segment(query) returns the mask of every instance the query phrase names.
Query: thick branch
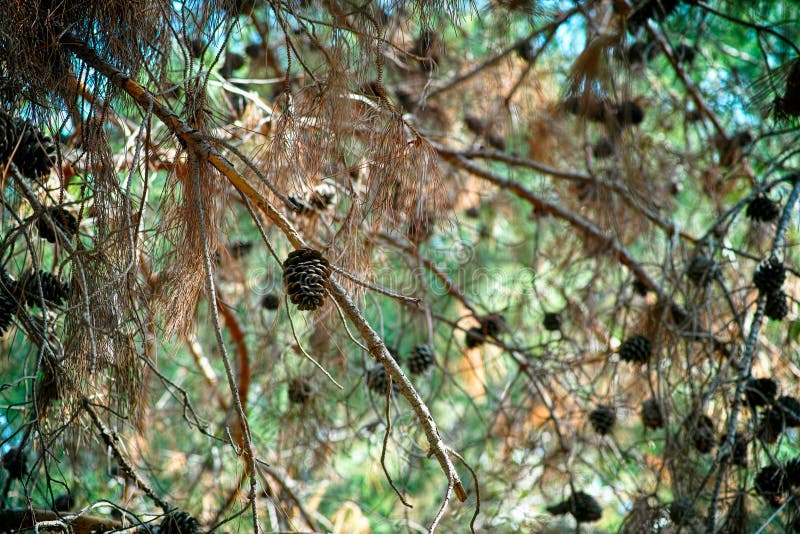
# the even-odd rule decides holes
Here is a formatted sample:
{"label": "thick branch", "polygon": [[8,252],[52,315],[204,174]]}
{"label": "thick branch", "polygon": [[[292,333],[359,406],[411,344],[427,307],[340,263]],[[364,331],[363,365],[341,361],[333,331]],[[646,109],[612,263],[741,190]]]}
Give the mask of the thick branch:
{"label": "thick branch", "polygon": [[[37,509],[5,509],[0,511],[0,532],[16,532],[22,530],[33,530],[38,523],[45,522],[57,522],[71,526],[73,534],[91,534],[99,532],[115,531],[122,528],[122,524],[117,521],[96,516],[87,516],[59,513],[51,510]],[[54,528],[45,528],[39,525],[39,531],[48,530],[64,531],[62,527]]]}

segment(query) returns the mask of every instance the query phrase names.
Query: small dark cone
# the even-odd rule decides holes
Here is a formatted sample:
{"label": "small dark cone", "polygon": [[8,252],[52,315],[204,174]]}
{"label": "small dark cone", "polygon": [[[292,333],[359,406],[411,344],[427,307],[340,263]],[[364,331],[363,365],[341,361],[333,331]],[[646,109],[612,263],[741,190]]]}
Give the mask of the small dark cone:
{"label": "small dark cone", "polygon": [[595,431],[601,435],[606,435],[611,431],[616,421],[616,414],[613,407],[606,405],[600,405],[590,413],[589,418],[591,424]]}
{"label": "small dark cone", "polygon": [[525,41],[515,46],[514,50],[517,55],[526,62],[530,62],[535,56],[535,48],[530,41]]}
{"label": "small dark cone", "polygon": [[747,491],[741,490],[737,492],[735,497],[727,512],[720,531],[721,534],[747,534],[750,532],[749,525],[749,514],[747,506]]}
{"label": "small dark cone", "polygon": [[749,203],[746,210],[746,216],[752,220],[759,222],[769,222],[774,220],[779,216],[781,211],[779,206],[773,201],[763,195],[759,195]]}
{"label": "small dark cone", "polygon": [[629,29],[635,33],[635,30],[641,26],[649,19],[659,21],[663,20],[671,14],[677,7],[681,0],[645,0],[634,3],[634,8],[628,17],[627,21]]}
{"label": "small dark cone", "polygon": [[288,387],[288,398],[291,403],[302,405],[307,403],[310,399],[313,392],[311,385],[305,378],[300,377],[290,380]]}
{"label": "small dark cone", "polygon": [[[0,336],[4,335],[11,325],[12,323],[13,315],[16,310],[16,304],[11,294],[0,286]],[[2,274],[8,274],[4,272]]]}
{"label": "small dark cone", "polygon": [[763,293],[768,294],[780,290],[785,280],[786,275],[784,265],[777,258],[773,257],[768,260],[761,262],[757,267],[754,274],[753,281],[754,285]]}
{"label": "small dark cone", "polygon": [[649,290],[648,286],[638,278],[634,280],[632,285],[634,292],[640,296],[646,296]]}
{"label": "small dark cone", "polygon": [[226,245],[227,250],[231,258],[236,259],[241,259],[252,251],[254,244],[252,241],[242,240],[232,242]]}
{"label": "small dark cone", "polygon": [[243,56],[237,53],[227,53],[223,66],[219,70],[220,74],[225,78],[229,78],[232,76],[233,72],[245,66],[245,60]]}
{"label": "small dark cone", "polygon": [[491,313],[483,317],[479,318],[480,328],[481,332],[486,336],[496,338],[507,330],[507,324],[503,315],[496,313]]}
{"label": "small dark cone", "polygon": [[604,137],[592,145],[591,148],[593,157],[599,159],[604,159],[609,157],[613,155],[615,151],[615,146],[613,142],[607,138]]}
{"label": "small dark cone", "polygon": [[192,39],[187,42],[187,47],[192,58],[197,59],[201,58],[207,46],[206,42],[200,37],[197,37]]}
{"label": "small dark cone", "polygon": [[264,46],[260,43],[252,42],[247,45],[244,50],[246,55],[250,58],[256,60],[265,58],[265,51]]}
{"label": "small dark cone", "polygon": [[483,344],[485,340],[485,337],[479,327],[472,327],[466,331],[465,336],[465,343],[468,348],[474,348],[479,346]]}
{"label": "small dark cone", "polygon": [[631,101],[630,101],[617,105],[614,110],[614,117],[618,126],[622,127],[639,124],[643,121],[645,113],[643,108],[638,103]]}
{"label": "small dark cone", "polygon": [[440,42],[439,38],[435,31],[429,28],[426,28],[421,31],[414,44],[411,53],[419,57],[420,69],[427,72],[432,71],[437,68],[440,60],[439,52]]}
{"label": "small dark cone", "polygon": [[770,465],[760,470],[754,480],[754,486],[756,493],[765,499],[771,506],[779,506],[787,490],[786,472],[781,468],[775,465]]}
{"label": "small dark cone", "polygon": [[782,290],[778,290],[767,294],[764,310],[765,316],[773,320],[779,321],[785,318],[788,314],[789,310],[786,293]]}
{"label": "small dark cone", "polygon": [[[366,382],[369,389],[382,395],[386,394],[389,382],[389,376],[382,364],[377,364],[367,371]],[[396,394],[399,390],[398,385],[392,380],[391,394]]]}
{"label": "small dark cone", "polygon": [[272,311],[272,310],[276,310],[280,307],[281,299],[279,295],[275,293],[268,293],[263,295],[260,302],[262,308]]}
{"label": "small dark cone", "polygon": [[796,457],[789,460],[786,464],[784,470],[786,474],[786,481],[790,486],[795,487],[800,486],[800,457]]}
{"label": "small dark cone", "polygon": [[713,281],[719,273],[719,267],[715,261],[704,254],[697,254],[692,259],[687,268],[687,277],[694,283],[701,286]]}
{"label": "small dark cone", "polygon": [[[734,437],[731,456],[731,464],[740,467],[747,467],[748,463],[748,447],[749,441],[746,436],[738,433]],[[725,436],[723,435],[720,442],[721,443],[725,440]]]}
{"label": "small dark cone", "polygon": [[591,496],[581,491],[574,494],[566,500],[552,506],[547,507],[547,511],[553,515],[562,515],[569,513],[575,518],[578,523],[594,522],[600,519],[602,515],[602,509],[598,502]]}
{"label": "small dark cone", "polygon": [[712,420],[707,415],[699,415],[692,421],[690,432],[690,438],[695,449],[702,454],[706,454],[712,451],[715,444],[715,434]]}
{"label": "small dark cone", "polygon": [[[30,122],[15,118],[14,123],[16,130],[15,145],[18,141],[12,160],[24,177],[35,180],[49,173],[56,160],[56,148],[51,138],[43,134]],[[9,147],[13,151],[15,146]]]}
{"label": "small dark cone", "polygon": [[750,378],[745,386],[745,394],[747,402],[750,407],[755,407],[764,406],[772,403],[776,396],[778,388],[777,383],[771,378]]}
{"label": "small dark cone", "polygon": [[186,512],[177,510],[173,510],[165,515],[161,523],[159,533],[162,534],[195,534],[200,532],[200,525],[191,515]]}
{"label": "small dark cone", "polygon": [[636,41],[629,46],[625,51],[622,58],[632,65],[641,64],[650,61],[656,57],[660,51],[660,50],[655,44],[642,41]]}
{"label": "small dark cone", "polygon": [[29,307],[41,306],[40,292],[47,304],[58,306],[67,301],[70,292],[69,285],[60,282],[56,276],[52,273],[40,270],[37,275],[36,271],[31,270],[22,277],[16,284],[14,291],[20,301],[24,301]]}
{"label": "small dark cone", "polygon": [[626,339],[621,345],[619,349],[619,355],[621,360],[636,363],[646,363],[650,359],[652,351],[652,346],[650,340],[645,336],[637,334]]}
{"label": "small dark cone", "polygon": [[57,496],[54,500],[54,504],[53,509],[60,512],[68,512],[72,510],[75,505],[75,501],[71,493],[65,493]]}
{"label": "small dark cone", "polygon": [[696,517],[696,512],[692,505],[691,500],[686,498],[679,498],[669,504],[669,516],[673,524],[681,526],[689,525]]}
{"label": "small dark cone", "polygon": [[663,427],[664,425],[663,417],[657,399],[651,398],[641,403],[641,409],[640,413],[642,422],[645,427],[651,429],[658,429]]}
{"label": "small dark cone", "polygon": [[786,85],[784,93],[776,97],[773,103],[773,113],[775,118],[779,121],[786,121],[795,118],[800,117],[800,59],[794,57],[786,81]]}
{"label": "small dark cone", "polygon": [[561,327],[561,320],[559,314],[551,312],[547,312],[544,316],[543,321],[543,327],[548,331],[560,331]]}
{"label": "small dark cone", "polygon": [[318,251],[307,248],[301,248],[290,253],[283,265],[284,272],[283,276],[286,292],[291,302],[297,305],[300,311],[315,310],[322,306],[325,298],[325,290],[330,273],[329,263]]}
{"label": "small dark cone", "polygon": [[[69,238],[71,238],[77,233],[78,225],[77,219],[70,212],[59,206],[46,208],[46,212],[57,228]],[[40,238],[52,243],[56,243],[56,237],[57,233],[54,228],[44,217],[40,217],[37,221],[36,227]]]}
{"label": "small dark cone", "polygon": [[7,451],[2,457],[2,466],[8,473],[11,480],[20,480],[27,474],[27,466],[25,452],[19,447],[14,447]]}
{"label": "small dark cone", "polygon": [[427,345],[417,345],[412,350],[408,360],[408,367],[410,372],[417,375],[423,373],[434,364],[434,355],[432,349]]}
{"label": "small dark cone", "polygon": [[691,46],[684,44],[680,44],[675,47],[673,54],[678,63],[685,64],[689,65],[692,64],[696,56],[696,50]]}
{"label": "small dark cone", "polygon": [[784,419],[779,409],[768,408],[762,415],[760,424],[757,430],[757,437],[767,444],[773,444],[777,442],[784,429]]}
{"label": "small dark cone", "polygon": [[779,396],[775,403],[775,409],[781,411],[786,427],[800,427],[800,400],[794,397],[788,396]]}

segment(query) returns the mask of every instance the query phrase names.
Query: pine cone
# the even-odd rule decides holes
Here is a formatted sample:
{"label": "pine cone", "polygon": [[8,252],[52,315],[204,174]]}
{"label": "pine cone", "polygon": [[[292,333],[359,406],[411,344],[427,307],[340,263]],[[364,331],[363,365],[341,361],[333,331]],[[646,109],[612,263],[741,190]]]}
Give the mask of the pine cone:
{"label": "pine cone", "polygon": [[[13,281],[11,281],[9,276],[9,282],[2,282],[5,287],[7,283],[8,290],[0,286],[0,336],[4,335],[5,333],[11,325],[13,316],[16,310],[17,305],[11,293]],[[8,277],[8,274],[1,268],[2,272],[0,274],[0,279]]]}
{"label": "pine cone", "polygon": [[52,273],[40,270],[37,275],[36,271],[31,270],[22,277],[15,285],[14,292],[16,296],[30,307],[41,306],[41,295],[46,303],[57,306],[62,305],[69,297],[70,290],[69,285],[60,282],[56,276]]}
{"label": "pine cone", "polygon": [[638,2],[635,8],[629,15],[627,20],[628,26],[633,33],[649,19],[658,21],[662,20],[669,16],[677,7],[681,0],[646,0]]}
{"label": "pine cone", "polygon": [[669,516],[674,525],[689,525],[696,517],[696,512],[692,506],[691,500],[684,498],[679,498],[669,504]]}
{"label": "pine cone", "polygon": [[466,331],[465,336],[465,345],[469,348],[474,348],[479,346],[483,344],[485,340],[485,336],[484,335],[479,327],[472,327]]}
{"label": "pine cone", "polygon": [[748,449],[749,441],[743,434],[735,434],[731,457],[731,461],[732,465],[743,467],[747,467],[748,463]]}
{"label": "pine cone", "polygon": [[778,466],[774,465],[770,465],[760,470],[754,480],[754,487],[758,495],[766,499],[773,506],[779,505],[784,495],[788,490],[786,476],[786,472]]}
{"label": "pine cone", "polygon": [[164,516],[160,526],[159,534],[197,534],[200,530],[200,525],[191,515],[186,512],[177,510],[173,510]]}
{"label": "pine cone", "polygon": [[693,282],[698,285],[704,285],[714,280],[719,273],[719,267],[715,261],[704,254],[698,254],[693,257],[687,269],[687,277]]}
{"label": "pine cone", "polygon": [[[74,215],[60,206],[48,207],[45,211],[57,228],[69,238],[73,237],[77,232],[78,226],[78,222]],[[44,217],[40,217],[37,221],[37,228],[39,237],[51,243],[55,243],[57,233],[55,229]]]}
{"label": "pine cone", "polygon": [[283,277],[287,293],[292,303],[296,304],[299,310],[317,310],[322,304],[325,297],[325,289],[330,273],[329,263],[320,252],[307,248],[301,248],[290,253],[283,265],[284,270]]}
{"label": "pine cone", "polygon": [[700,415],[694,420],[690,430],[690,438],[696,450],[703,454],[707,454],[713,449],[715,442],[715,434],[712,420],[708,416]]}
{"label": "pine cone", "polygon": [[616,421],[616,414],[613,407],[606,405],[600,405],[590,413],[589,418],[591,424],[595,431],[601,435],[606,435],[611,431]]}
{"label": "pine cone", "polygon": [[313,392],[312,388],[308,381],[305,378],[299,377],[294,379],[289,383],[288,390],[288,399],[293,404],[298,404],[302,405],[307,403]]}
{"label": "pine cone", "polygon": [[780,290],[786,278],[785,267],[777,258],[773,257],[762,262],[758,265],[754,274],[753,281],[754,285],[763,293],[768,294]]}
{"label": "pine cone", "polygon": [[549,312],[544,314],[543,324],[544,328],[549,331],[560,331],[561,327],[561,321],[560,317],[558,313]]}
{"label": "pine cone", "polygon": [[581,491],[572,495],[566,500],[553,506],[547,507],[547,511],[554,515],[561,515],[569,513],[575,518],[578,523],[591,522],[599,520],[602,515],[602,509],[598,502],[591,496]]}
{"label": "pine cone", "polygon": [[[731,454],[727,456],[730,460],[730,463],[735,466],[746,467],[748,463],[747,452],[749,441],[746,435],[739,433],[735,433]],[[719,445],[723,445],[726,440],[727,436],[723,433],[719,438]]]}
{"label": "pine cone", "polygon": [[408,360],[408,365],[409,371],[413,374],[422,374],[434,364],[434,355],[432,349],[427,345],[418,345],[413,348]]}
{"label": "pine cone", "polygon": [[604,159],[609,157],[613,155],[615,151],[615,146],[613,142],[607,138],[604,137],[596,142],[591,147],[592,154],[594,158],[599,159]]}
{"label": "pine cone", "polygon": [[760,424],[757,430],[757,437],[767,444],[773,444],[777,442],[780,435],[784,430],[785,426],[784,418],[782,413],[779,409],[773,408],[768,408],[762,415]]}
{"label": "pine cone", "polygon": [[648,286],[643,282],[637,278],[633,282],[632,286],[635,293],[641,296],[646,296],[649,290]]}
{"label": "pine cone", "polygon": [[0,109],[0,163],[6,164],[9,159],[16,165],[22,175],[30,179],[35,180],[49,172],[55,161],[55,146],[51,138],[41,133],[31,122],[15,118]]}
{"label": "pine cone", "polygon": [[774,220],[779,216],[781,211],[779,205],[762,194],[760,194],[748,204],[746,211],[746,216],[752,220],[759,222],[769,222]]}
{"label": "pine cone", "polygon": [[775,408],[781,411],[786,427],[800,427],[800,400],[794,397],[788,396],[779,396],[775,403]]}
{"label": "pine cone", "polygon": [[59,495],[54,499],[53,506],[54,511],[69,512],[74,508],[75,504],[75,500],[72,494],[68,492]]}
{"label": "pine cone", "polygon": [[262,296],[261,301],[261,305],[263,309],[270,310],[276,310],[280,306],[281,300],[279,295],[275,293],[269,293]]}
{"label": "pine cone", "polygon": [[641,405],[641,417],[643,425],[647,428],[654,429],[662,428],[664,424],[663,418],[660,407],[656,399],[651,398],[645,401]]}
{"label": "pine cone", "polygon": [[800,486],[800,457],[795,457],[787,462],[784,471],[786,474],[786,483],[791,486],[795,487]]}
{"label": "pine cone", "polygon": [[[386,394],[389,382],[389,377],[384,366],[381,364],[377,364],[367,371],[366,382],[369,389],[382,395]],[[391,394],[396,394],[399,390],[398,385],[392,380]]]}
{"label": "pine cone", "polygon": [[614,117],[618,126],[623,127],[631,125],[638,125],[643,121],[645,113],[643,108],[640,105],[633,101],[628,101],[616,106],[614,110]]}
{"label": "pine cone", "polygon": [[496,313],[491,313],[478,319],[480,324],[480,331],[486,336],[496,338],[507,330],[507,325],[503,315]]}
{"label": "pine cone", "polygon": [[652,348],[650,340],[645,336],[637,334],[625,340],[621,345],[619,349],[619,355],[622,360],[637,363],[645,363],[650,359]]}
{"label": "pine cone", "polygon": [[767,294],[764,310],[764,315],[771,319],[780,321],[788,315],[789,308],[787,302],[787,294],[782,290],[778,290]]}
{"label": "pine cone", "polygon": [[695,49],[691,46],[684,44],[678,44],[674,49],[673,54],[675,58],[678,63],[687,64],[689,65],[693,63],[696,55]]}
{"label": "pine cone", "polygon": [[2,457],[2,464],[4,468],[8,473],[11,480],[21,480],[27,473],[26,455],[20,446],[9,449]]}
{"label": "pine cone", "polygon": [[772,403],[777,393],[778,387],[777,383],[772,378],[750,378],[745,386],[745,394],[748,405],[754,407],[764,406]]}

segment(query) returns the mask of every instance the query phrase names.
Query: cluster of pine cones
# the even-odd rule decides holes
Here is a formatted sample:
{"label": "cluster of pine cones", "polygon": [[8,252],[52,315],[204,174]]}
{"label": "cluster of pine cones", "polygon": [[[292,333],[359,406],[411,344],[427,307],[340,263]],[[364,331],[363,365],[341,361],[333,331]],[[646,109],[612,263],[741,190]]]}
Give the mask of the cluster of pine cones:
{"label": "cluster of pine cones", "polygon": [[0,335],[4,334],[11,324],[13,316],[21,306],[40,307],[43,299],[46,305],[59,306],[65,303],[69,297],[70,289],[68,285],[60,281],[57,276],[49,272],[32,270],[23,275],[20,279],[15,281],[5,270],[0,270]]}

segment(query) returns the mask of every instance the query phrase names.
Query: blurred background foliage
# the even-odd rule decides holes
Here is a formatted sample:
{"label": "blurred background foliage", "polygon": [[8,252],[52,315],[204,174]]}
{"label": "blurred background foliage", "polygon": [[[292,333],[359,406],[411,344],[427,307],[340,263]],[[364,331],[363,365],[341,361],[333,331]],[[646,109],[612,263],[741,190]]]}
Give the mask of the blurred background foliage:
{"label": "blurred background foliage", "polygon": [[[219,0],[199,2],[0,0],[10,22],[0,32],[0,160],[4,165],[0,295],[2,503],[0,531],[30,525],[33,511],[39,520],[89,521],[95,531],[134,527],[144,532],[253,531],[253,508],[264,532],[573,532],[800,532],[798,436],[797,201],[800,84],[799,7],[792,2],[625,0],[456,2]],[[158,114],[100,63],[130,76],[226,157],[313,249],[321,250],[369,323],[380,335],[428,408],[453,456],[469,498],[460,503],[450,492],[418,417],[365,347],[358,330],[331,297],[317,311],[298,311],[284,285],[282,263],[293,247],[283,226],[208,164]],[[255,456],[257,489],[249,496],[248,440]],[[231,381],[236,383],[248,425],[245,432],[233,401]],[[44,153],[46,172],[25,173]],[[206,268],[210,266],[216,303],[210,299]]]}

